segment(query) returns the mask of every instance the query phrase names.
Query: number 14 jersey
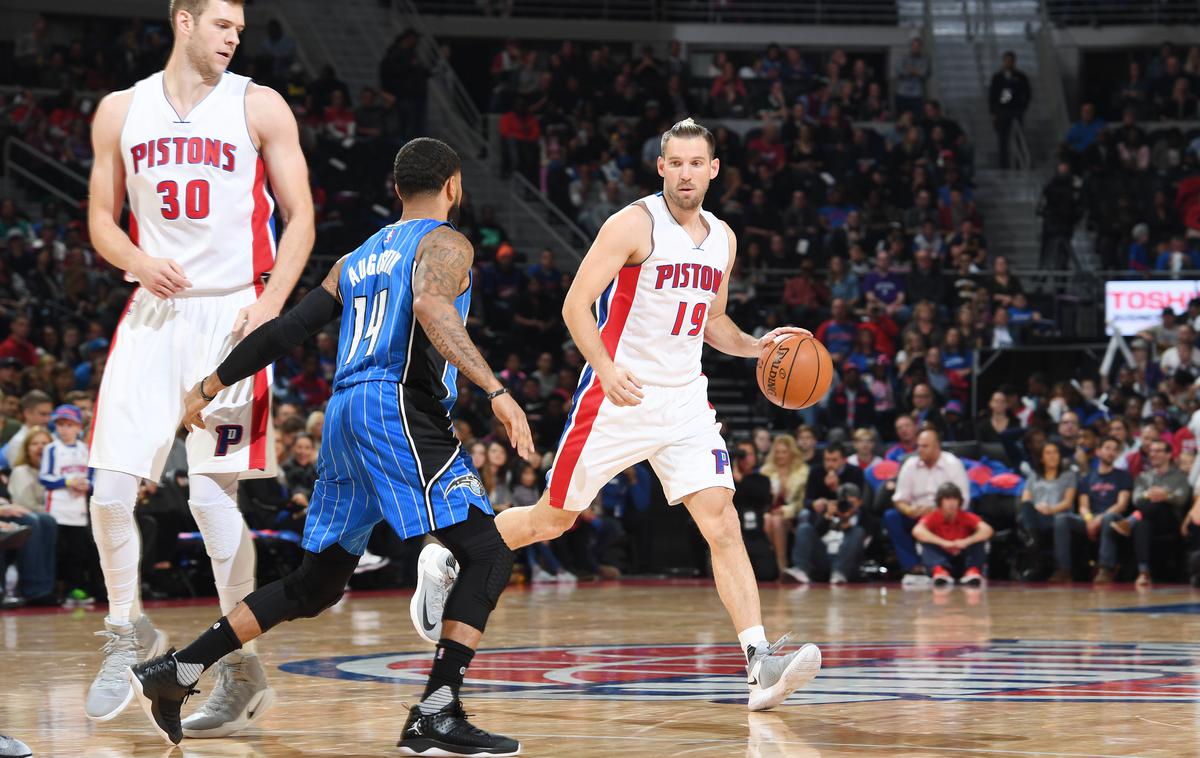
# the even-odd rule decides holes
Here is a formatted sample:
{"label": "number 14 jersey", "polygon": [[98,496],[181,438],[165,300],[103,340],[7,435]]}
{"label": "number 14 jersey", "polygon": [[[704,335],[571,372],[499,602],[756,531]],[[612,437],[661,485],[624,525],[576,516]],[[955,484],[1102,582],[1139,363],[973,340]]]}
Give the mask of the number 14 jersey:
{"label": "number 14 jersey", "polygon": [[[455,403],[457,368],[446,361],[431,343],[414,315],[412,285],[418,247],[427,234],[445,223],[434,219],[411,219],[384,227],[343,260],[339,283],[343,306],[334,391],[365,381],[402,382],[406,389],[434,399],[448,412]],[[464,323],[469,309],[471,288],[469,284],[455,300],[455,306]]]}
{"label": "number 14 jersey", "polygon": [[625,265],[597,302],[597,317],[602,339],[615,364],[629,369],[642,383],[671,387],[687,385],[700,376],[704,331],[710,310],[720,288],[729,260],[729,242],[725,225],[714,214],[701,210],[701,216],[708,228],[707,237],[698,245],[672,215],[661,192],[641,199],[635,203],[649,214],[652,223],[651,250],[648,258],[639,265]]}
{"label": "number 14 jersey", "polygon": [[273,221],[274,202],[268,191],[265,165],[250,136],[244,99],[251,79],[226,72],[214,89],[186,115],[178,114],[167,96],[162,71],[136,83],[120,139],[130,211],[129,236],[148,255],[177,260],[193,285],[188,295],[218,294],[249,286],[273,267],[276,251]]}

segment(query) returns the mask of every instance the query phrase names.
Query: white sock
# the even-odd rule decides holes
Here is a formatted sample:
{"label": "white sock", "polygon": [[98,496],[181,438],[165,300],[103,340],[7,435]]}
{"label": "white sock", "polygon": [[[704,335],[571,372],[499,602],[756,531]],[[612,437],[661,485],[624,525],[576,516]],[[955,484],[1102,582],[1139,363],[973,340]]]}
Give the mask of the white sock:
{"label": "white sock", "polygon": [[765,646],[768,644],[766,639],[764,627],[760,625],[745,629],[738,634],[738,638],[743,653],[749,658],[749,651],[760,643]]}

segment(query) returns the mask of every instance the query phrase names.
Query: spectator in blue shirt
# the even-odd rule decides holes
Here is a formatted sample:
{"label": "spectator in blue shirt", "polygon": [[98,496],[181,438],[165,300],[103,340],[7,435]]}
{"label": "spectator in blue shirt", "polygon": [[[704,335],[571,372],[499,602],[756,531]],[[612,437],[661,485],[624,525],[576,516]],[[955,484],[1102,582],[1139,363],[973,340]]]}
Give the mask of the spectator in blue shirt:
{"label": "spectator in blue shirt", "polygon": [[836,363],[849,356],[853,349],[855,336],[857,329],[857,324],[851,317],[847,302],[840,298],[835,298],[831,304],[831,318],[820,324],[815,333],[816,338],[827,348]]}
{"label": "spectator in blue shirt", "polygon": [[1069,130],[1066,139],[1068,146],[1077,153],[1082,153],[1096,141],[1099,133],[1107,126],[1104,120],[1096,118],[1095,107],[1091,102],[1084,102],[1081,107],[1081,118]]}
{"label": "spectator in blue shirt", "polygon": [[1152,247],[1149,242],[1150,235],[1148,223],[1139,223],[1133,227],[1132,233],[1133,239],[1128,248],[1128,269],[1135,271],[1147,271],[1151,269],[1151,262],[1154,258]]}
{"label": "spectator in blue shirt", "polygon": [[629,566],[632,573],[647,573],[651,568],[652,544],[648,518],[651,495],[651,475],[646,463],[640,463],[626,469],[611,480],[603,487],[600,494],[602,506],[605,512],[621,522],[628,539],[630,554]]}
{"label": "spectator in blue shirt", "polygon": [[1171,271],[1194,270],[1200,269],[1200,256],[1193,250],[1187,248],[1184,239],[1179,236],[1173,236],[1170,241],[1168,249],[1157,256],[1155,264],[1155,271]]}

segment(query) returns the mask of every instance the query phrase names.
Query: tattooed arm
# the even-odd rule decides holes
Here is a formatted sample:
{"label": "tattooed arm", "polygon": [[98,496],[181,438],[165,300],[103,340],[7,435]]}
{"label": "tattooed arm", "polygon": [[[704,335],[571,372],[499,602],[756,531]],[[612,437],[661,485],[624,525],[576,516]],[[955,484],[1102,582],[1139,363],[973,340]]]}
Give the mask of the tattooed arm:
{"label": "tattooed arm", "polygon": [[[463,234],[447,226],[435,228],[425,236],[417,250],[418,261],[413,279],[414,314],[430,341],[442,356],[471,381],[489,394],[504,388],[467,333],[461,316],[455,307],[454,300],[467,288],[473,257],[472,245]],[[492,409],[505,425],[510,441],[523,458],[529,459],[534,453],[531,433],[524,413],[511,395],[505,394],[492,399]]]}
{"label": "tattooed arm", "polygon": [[443,357],[458,368],[470,380],[489,394],[503,387],[468,335],[461,316],[455,307],[454,301],[468,287],[469,273],[473,259],[473,248],[466,236],[444,225],[425,235],[417,251],[418,261],[413,279],[414,313],[432,343]]}

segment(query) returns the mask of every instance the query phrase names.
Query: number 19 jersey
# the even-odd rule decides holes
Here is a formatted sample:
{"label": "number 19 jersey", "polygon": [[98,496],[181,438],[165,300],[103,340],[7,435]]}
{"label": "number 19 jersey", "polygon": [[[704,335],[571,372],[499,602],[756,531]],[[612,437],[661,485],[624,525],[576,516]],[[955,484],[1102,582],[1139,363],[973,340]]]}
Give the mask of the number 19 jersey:
{"label": "number 19 jersey", "polygon": [[652,221],[651,250],[647,259],[638,266],[625,265],[597,302],[598,326],[607,351],[617,365],[627,368],[643,383],[661,386],[685,386],[700,376],[704,330],[712,302],[716,299],[729,259],[729,247],[726,227],[714,214],[700,211],[709,231],[705,239],[698,245],[674,218],[661,192],[638,200],[635,205],[645,209]]}

